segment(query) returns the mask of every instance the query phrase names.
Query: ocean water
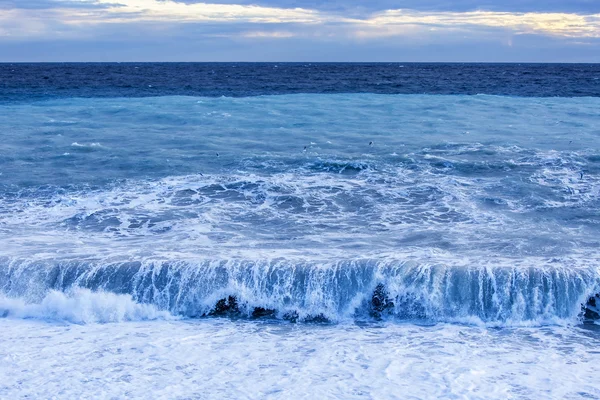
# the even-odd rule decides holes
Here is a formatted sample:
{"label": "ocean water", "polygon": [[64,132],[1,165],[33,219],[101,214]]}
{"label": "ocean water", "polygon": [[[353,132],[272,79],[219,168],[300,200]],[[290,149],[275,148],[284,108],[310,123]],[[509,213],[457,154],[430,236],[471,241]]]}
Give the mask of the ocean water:
{"label": "ocean water", "polygon": [[0,208],[0,398],[132,398],[599,398],[600,388],[594,368],[600,360],[597,296],[600,291],[600,98],[597,65],[461,65],[134,64],[2,65],[0,72]]}

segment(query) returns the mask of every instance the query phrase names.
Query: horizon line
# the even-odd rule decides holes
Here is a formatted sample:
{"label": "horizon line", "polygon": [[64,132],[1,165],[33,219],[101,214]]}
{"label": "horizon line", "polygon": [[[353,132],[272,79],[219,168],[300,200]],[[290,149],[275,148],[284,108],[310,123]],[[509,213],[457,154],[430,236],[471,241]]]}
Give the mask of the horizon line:
{"label": "horizon line", "polygon": [[0,65],[5,64],[517,64],[540,65],[562,65],[566,64],[581,65],[600,65],[600,62],[555,61],[0,61]]}

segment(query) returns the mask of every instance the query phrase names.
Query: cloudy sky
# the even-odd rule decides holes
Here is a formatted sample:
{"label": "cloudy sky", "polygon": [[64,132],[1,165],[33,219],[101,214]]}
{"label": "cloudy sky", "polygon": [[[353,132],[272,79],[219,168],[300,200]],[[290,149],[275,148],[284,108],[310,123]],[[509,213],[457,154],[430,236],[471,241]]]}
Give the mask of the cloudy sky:
{"label": "cloudy sky", "polygon": [[376,61],[589,62],[600,62],[600,0],[336,0],[214,0],[204,3],[193,0],[0,0],[0,62],[21,61]]}

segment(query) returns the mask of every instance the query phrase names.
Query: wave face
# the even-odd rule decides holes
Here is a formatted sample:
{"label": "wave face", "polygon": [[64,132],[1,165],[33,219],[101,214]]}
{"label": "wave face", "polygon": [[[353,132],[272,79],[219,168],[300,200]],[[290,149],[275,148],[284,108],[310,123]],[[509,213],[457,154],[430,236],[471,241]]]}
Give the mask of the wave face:
{"label": "wave face", "polygon": [[[220,315],[255,318],[266,317],[305,321],[324,320],[335,322],[351,319],[391,318],[410,321],[484,323],[518,325],[528,324],[577,323],[584,312],[582,307],[598,289],[598,275],[594,269],[571,269],[512,267],[460,267],[426,266],[388,261],[361,260],[326,264],[303,263],[290,265],[288,261],[255,262],[209,261],[200,263],[178,262],[146,263],[134,262],[99,265],[78,262],[55,264],[36,262],[14,262],[4,265],[0,272],[0,278],[4,285],[0,288],[8,297],[22,299],[32,305],[20,307],[18,312],[7,311],[7,315],[41,316],[42,311],[53,310],[56,303],[84,310],[68,316],[68,320],[85,321],[89,314],[92,320],[106,321],[165,317],[156,309],[189,317]],[[62,298],[57,292],[86,294],[84,301]],[[102,307],[95,305],[91,292],[80,292],[81,288],[101,292]],[[102,294],[107,292],[127,295],[121,303],[116,295]],[[118,310],[114,312],[97,312],[101,307]],[[127,296],[137,303],[148,304],[154,307],[130,303]],[[60,315],[66,311],[48,311]]]}
{"label": "wave face", "polygon": [[[600,238],[600,158],[598,123],[599,98],[553,99],[480,96],[393,96],[357,94],[353,95],[297,95],[233,98],[70,99],[0,106],[0,295],[22,303],[27,312],[7,311],[8,316],[39,314],[48,309],[48,297],[62,292],[69,299],[80,298],[83,288],[95,294],[124,296],[135,305],[154,309],[118,314],[117,321],[163,312],[192,317],[215,315],[334,321],[361,318],[513,324],[572,323],[597,316],[594,297],[597,293]],[[105,304],[125,304],[123,298]]]}

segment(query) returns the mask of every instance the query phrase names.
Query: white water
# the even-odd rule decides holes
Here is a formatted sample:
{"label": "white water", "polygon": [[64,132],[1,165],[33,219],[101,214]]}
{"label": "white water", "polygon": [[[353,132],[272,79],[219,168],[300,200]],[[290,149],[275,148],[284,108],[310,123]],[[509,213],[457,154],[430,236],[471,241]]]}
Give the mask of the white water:
{"label": "white water", "polygon": [[118,322],[163,319],[175,319],[167,312],[157,310],[153,305],[138,304],[128,295],[118,295],[106,292],[95,292],[85,289],[75,289],[67,294],[56,291],[49,292],[40,303],[26,303],[22,299],[0,296],[0,316],[11,318],[34,319],[69,322],[78,324]]}
{"label": "white water", "polygon": [[[67,315],[71,310],[60,310],[59,305],[94,312],[105,307],[120,308],[115,317],[106,318],[107,312],[90,321],[107,322],[132,319],[131,315],[143,314],[151,318],[150,310],[168,311],[176,315],[199,317],[210,314],[220,300],[234,296],[238,305],[234,311],[237,317],[251,317],[256,309],[272,310],[272,317],[305,321],[320,317],[335,322],[370,319],[374,316],[402,320],[417,320],[431,322],[463,322],[502,326],[529,326],[551,324],[578,324],[582,319],[582,306],[599,291],[599,277],[594,261],[539,259],[493,261],[479,260],[448,260],[445,266],[382,258],[331,262],[277,259],[254,262],[233,260],[227,262],[208,260],[193,262],[174,261],[109,263],[100,262],[24,262],[17,260],[0,265],[0,291],[6,295],[5,303],[22,305],[10,308],[7,315],[43,316]],[[78,317],[74,316],[67,321],[79,322]],[[104,292],[128,294],[120,296]]]}
{"label": "white water", "polygon": [[25,303],[18,299],[0,298],[0,355],[0,399],[42,398],[149,399],[288,399],[292,398],[347,399],[467,398],[471,399],[596,398],[600,395],[600,385],[596,370],[600,357],[596,344],[600,338],[600,327],[593,325],[575,325],[522,327],[449,324],[423,325],[399,322],[316,324],[295,324],[287,322],[236,320],[217,318],[190,320],[176,318],[151,306],[136,304],[130,296],[77,289],[67,293],[51,292],[38,303]]}
{"label": "white water", "polygon": [[0,320],[0,399],[45,398],[234,399],[401,399],[420,398],[443,399],[526,399],[599,398],[600,382],[597,378],[597,367],[600,357],[596,345],[599,335],[597,331],[568,327],[486,329],[480,327],[453,325],[420,326],[405,324],[358,325],[352,324],[324,325],[252,322],[211,319],[188,321],[161,321],[79,325],[7,318]]}

